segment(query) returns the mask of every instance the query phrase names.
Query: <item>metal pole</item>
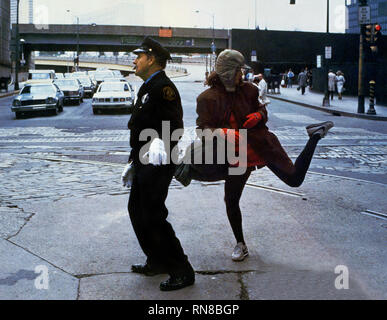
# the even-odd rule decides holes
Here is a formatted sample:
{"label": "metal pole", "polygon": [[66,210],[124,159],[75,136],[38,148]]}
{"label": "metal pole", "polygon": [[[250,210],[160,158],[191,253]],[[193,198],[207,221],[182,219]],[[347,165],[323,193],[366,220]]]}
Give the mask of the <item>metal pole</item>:
{"label": "metal pole", "polygon": [[327,31],[325,32],[329,33],[329,0],[327,0],[327,25],[326,27]]}
{"label": "metal pole", "polygon": [[14,88],[15,90],[19,90],[19,82],[18,78],[19,70],[19,4],[20,0],[17,0],[17,15],[16,20],[15,39],[15,83]]}
{"label": "metal pole", "polygon": [[326,107],[330,107],[330,101],[328,88],[328,84],[329,78],[328,79],[329,67],[329,59],[325,59],[325,77],[326,75],[324,89],[325,89],[324,96],[323,100],[322,105]]}
{"label": "metal pole", "polygon": [[79,68],[79,17],[77,17],[77,60],[76,69],[78,72]]}
{"label": "metal pole", "polygon": [[[325,59],[325,66],[326,70],[325,75],[326,73],[325,86],[325,92],[322,105],[326,107],[330,107],[330,101],[328,88],[328,84],[329,78],[328,79],[329,67],[329,59]],[[329,34],[329,0],[327,0],[327,16],[326,33]]]}
{"label": "metal pole", "polygon": [[255,0],[255,25],[254,29],[258,28],[257,27],[257,0]]}
{"label": "metal pole", "polygon": [[215,36],[214,21],[214,13],[212,14],[213,30],[212,34],[213,38],[212,41],[213,45],[213,49],[212,51],[214,55],[215,53]]}
{"label": "metal pole", "polygon": [[365,25],[360,25],[360,29],[359,58],[359,62],[358,83],[358,108],[357,112],[360,113],[364,113],[365,108],[364,107],[364,102],[365,92],[364,83],[365,79],[364,66],[365,61],[364,54],[364,43]]}
{"label": "metal pole", "polygon": [[370,93],[369,91],[369,111],[368,109],[367,114],[376,115],[376,112],[374,108],[374,103],[375,85],[375,81],[373,80],[372,79],[369,83],[370,87],[369,88]]}

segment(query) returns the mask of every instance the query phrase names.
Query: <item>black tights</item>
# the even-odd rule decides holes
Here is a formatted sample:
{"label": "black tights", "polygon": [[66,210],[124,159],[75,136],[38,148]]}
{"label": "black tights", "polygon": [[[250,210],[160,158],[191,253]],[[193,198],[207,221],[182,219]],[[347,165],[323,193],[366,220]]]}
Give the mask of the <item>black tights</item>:
{"label": "black tights", "polygon": [[274,164],[267,164],[268,168],[279,178],[288,185],[292,187],[299,187],[303,183],[306,174],[308,170],[316,147],[318,142],[322,138],[317,134],[311,137],[308,141],[306,145],[301,153],[296,160],[294,166],[290,161],[286,167],[280,167]]}
{"label": "black tights", "polygon": [[241,175],[230,175],[226,177],[225,184],[225,199],[227,215],[233,232],[237,242],[244,242],[242,227],[242,220],[241,211],[239,206],[239,202],[245,185],[250,175],[252,170],[251,168],[247,168],[245,174]]}
{"label": "black tights", "polygon": [[[228,175],[225,181],[225,199],[227,215],[233,232],[237,242],[245,243],[244,240],[242,226],[242,218],[239,203],[244,187],[251,173],[252,169],[248,168],[244,175]],[[269,164],[268,167],[275,175],[288,185],[292,187],[297,187],[301,185],[304,180],[318,142],[322,138],[318,135],[314,135],[309,140],[301,153],[296,160],[294,165],[290,163],[284,168],[277,166],[273,164]]]}

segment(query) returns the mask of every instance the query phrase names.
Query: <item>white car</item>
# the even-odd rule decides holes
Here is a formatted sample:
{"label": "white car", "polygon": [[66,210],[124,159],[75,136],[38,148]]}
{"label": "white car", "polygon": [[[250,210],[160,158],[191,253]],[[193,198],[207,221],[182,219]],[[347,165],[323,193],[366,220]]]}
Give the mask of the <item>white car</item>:
{"label": "white car", "polygon": [[114,78],[114,74],[109,70],[105,70],[103,71],[98,71],[93,74],[94,77],[97,82],[97,86],[99,86],[101,82],[103,82],[105,78]]}
{"label": "white car", "polygon": [[128,82],[128,80],[126,78],[122,77],[119,78],[117,77],[113,78],[107,78],[103,79],[103,82]]}
{"label": "white car", "polygon": [[117,82],[102,82],[93,97],[92,102],[93,113],[96,114],[103,110],[122,110],[129,111],[132,107],[134,103],[135,97],[135,93],[132,87],[129,83],[116,81]]}

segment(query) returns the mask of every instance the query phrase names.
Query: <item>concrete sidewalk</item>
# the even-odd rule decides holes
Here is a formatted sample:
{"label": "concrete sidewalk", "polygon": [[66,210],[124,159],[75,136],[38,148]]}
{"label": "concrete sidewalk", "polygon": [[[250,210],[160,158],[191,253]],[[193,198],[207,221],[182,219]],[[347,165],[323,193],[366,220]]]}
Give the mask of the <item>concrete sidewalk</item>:
{"label": "concrete sidewalk", "polygon": [[0,98],[11,96],[16,94],[20,91],[18,90],[14,91],[14,86],[13,84],[9,86],[8,85],[8,89],[7,93],[5,90],[0,90]]}
{"label": "concrete sidewalk", "polygon": [[[0,243],[1,260],[0,269],[0,299],[64,299],[197,300],[324,299],[387,299],[387,254],[385,249],[387,222],[360,213],[368,208],[380,212],[387,207],[386,199],[380,200],[387,191],[386,185],[320,174],[308,174],[304,185],[296,190],[286,186],[264,168],[253,173],[262,177],[263,185],[251,183],[245,189],[241,203],[246,242],[251,255],[243,262],[233,262],[230,256],[235,243],[227,218],[223,198],[223,183],[202,184],[197,182],[184,189],[174,180],[167,201],[169,218],[196,272],[195,286],[172,292],[160,292],[158,285],[167,275],[147,277],[130,272],[131,264],[144,262],[145,258],[139,246],[127,213],[128,190],[123,189],[121,194],[104,194],[88,196],[75,196],[55,201],[25,201],[17,206],[23,212],[18,230],[2,223]],[[339,289],[343,274],[348,271],[349,289]],[[48,273],[49,287],[39,288],[45,269]],[[10,216],[15,207],[2,208],[0,218]]]}
{"label": "concrete sidewalk", "polygon": [[301,94],[301,91],[297,91],[295,84],[292,88],[280,88],[280,94],[268,94],[269,97],[275,99],[293,103],[325,112],[331,113],[337,115],[353,117],[374,120],[387,121],[387,106],[383,106],[375,105],[376,116],[367,114],[369,107],[369,99],[365,98],[365,113],[357,113],[358,103],[358,98],[353,96],[346,96],[344,95],[342,100],[338,100],[337,94],[335,94],[334,99],[330,101],[330,107],[326,107],[322,106],[324,94],[311,91],[307,87],[304,95]]}

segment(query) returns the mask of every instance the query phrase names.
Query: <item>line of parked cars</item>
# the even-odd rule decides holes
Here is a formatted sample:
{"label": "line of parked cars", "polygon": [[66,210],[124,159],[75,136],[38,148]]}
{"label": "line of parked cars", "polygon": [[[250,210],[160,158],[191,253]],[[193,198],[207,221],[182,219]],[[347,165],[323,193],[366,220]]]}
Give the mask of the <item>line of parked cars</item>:
{"label": "line of parked cars", "polygon": [[84,98],[92,98],[92,108],[94,115],[105,110],[120,110],[129,111],[135,101],[136,92],[132,85],[126,80],[118,70],[98,69],[94,71],[79,71],[71,73],[56,73],[52,70],[29,70],[29,75],[28,79],[19,93],[14,99],[11,108],[14,113],[17,120],[25,114],[41,111],[46,111],[51,114],[55,115],[63,111],[63,107],[65,103],[74,103],[79,106],[82,103]]}

